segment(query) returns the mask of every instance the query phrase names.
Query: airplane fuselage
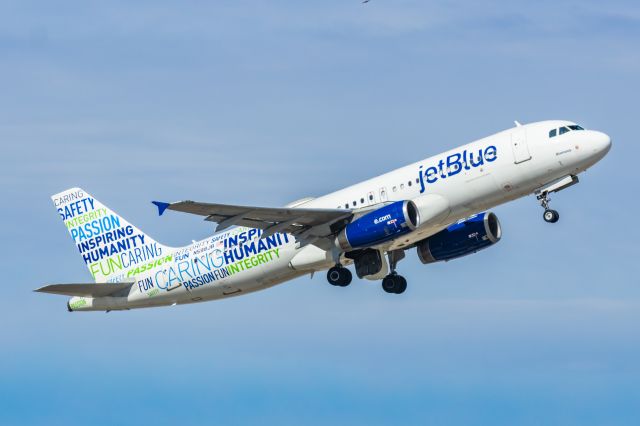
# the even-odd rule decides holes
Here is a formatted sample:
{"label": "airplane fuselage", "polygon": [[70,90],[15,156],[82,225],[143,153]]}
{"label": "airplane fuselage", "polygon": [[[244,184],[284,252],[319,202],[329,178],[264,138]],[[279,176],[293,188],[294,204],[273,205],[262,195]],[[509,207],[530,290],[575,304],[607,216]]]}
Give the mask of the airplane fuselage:
{"label": "airplane fuselage", "polygon": [[[531,194],[563,177],[579,175],[605,156],[611,146],[609,137],[600,132],[581,129],[550,137],[550,131],[575,124],[567,121],[546,121],[515,127],[443,153],[419,161],[338,191],[316,198],[294,203],[293,207],[340,209],[359,211],[369,211],[390,202],[415,199],[425,195],[436,194],[448,200],[449,209],[445,222],[449,224],[515,199]],[[112,282],[136,280],[127,295],[90,298],[74,297],[69,302],[70,310],[112,310],[189,303],[224,298],[267,288],[303,275],[328,268],[339,258],[344,265],[351,261],[333,249],[324,258],[316,253],[319,249],[302,244],[293,236],[279,233],[262,238],[263,230],[236,226],[182,248],[155,254],[148,259],[132,259],[114,276],[108,264],[98,264],[94,277],[98,280],[102,272]],[[374,248],[384,251],[406,249],[443,229],[442,222],[425,226]],[[300,260],[315,256],[315,261]]]}

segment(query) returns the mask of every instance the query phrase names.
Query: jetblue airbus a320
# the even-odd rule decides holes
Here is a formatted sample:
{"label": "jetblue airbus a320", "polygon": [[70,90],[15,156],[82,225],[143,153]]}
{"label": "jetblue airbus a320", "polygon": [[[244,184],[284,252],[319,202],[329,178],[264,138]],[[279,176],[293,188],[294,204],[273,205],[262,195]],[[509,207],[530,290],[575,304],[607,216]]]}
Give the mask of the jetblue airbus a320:
{"label": "jetblue airbus a320", "polygon": [[333,286],[348,286],[352,281],[351,264],[360,279],[381,280],[383,291],[399,295],[406,290],[407,280],[397,273],[398,262],[408,253],[415,253],[424,264],[455,259],[496,244],[503,234],[496,214],[485,210],[534,193],[544,209],[543,220],[552,223],[559,221],[559,213],[549,207],[549,195],[578,183],[578,176],[605,156],[611,148],[610,137],[599,131],[587,130],[570,121],[544,121],[515,127],[318,198],[306,198],[282,207],[259,207],[188,201],[170,203],[154,201],[160,215],[168,210],[203,216],[206,221],[218,223],[215,235],[184,247],[168,247],[154,240],[80,188],[69,189],[53,196],[53,201],[95,282],[47,285],[36,291],[72,296],[67,304],[69,311],[107,311],[191,303],[230,297],[264,289],[304,275],[327,270],[327,280]]}

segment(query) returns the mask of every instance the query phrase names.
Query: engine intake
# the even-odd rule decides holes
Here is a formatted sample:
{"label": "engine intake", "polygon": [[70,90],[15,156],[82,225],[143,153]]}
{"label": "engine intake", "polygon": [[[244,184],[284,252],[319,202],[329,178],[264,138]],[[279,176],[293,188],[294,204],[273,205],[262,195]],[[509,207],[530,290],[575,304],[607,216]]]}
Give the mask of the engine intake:
{"label": "engine intake", "polygon": [[471,254],[497,243],[501,237],[501,227],[497,217],[493,212],[485,212],[456,223],[417,244],[417,251],[420,261],[424,264],[433,263],[439,261],[447,261]]}

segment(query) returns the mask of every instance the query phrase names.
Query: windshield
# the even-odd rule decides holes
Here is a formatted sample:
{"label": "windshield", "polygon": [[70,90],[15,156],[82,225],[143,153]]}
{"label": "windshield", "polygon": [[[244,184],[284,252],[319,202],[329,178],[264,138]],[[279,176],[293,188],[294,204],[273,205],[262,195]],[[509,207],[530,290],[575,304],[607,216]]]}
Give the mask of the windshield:
{"label": "windshield", "polygon": [[558,128],[553,129],[549,131],[549,138],[553,138],[557,136],[562,135],[571,131],[580,131],[585,130],[584,128],[578,125],[567,125],[569,126],[565,126]]}

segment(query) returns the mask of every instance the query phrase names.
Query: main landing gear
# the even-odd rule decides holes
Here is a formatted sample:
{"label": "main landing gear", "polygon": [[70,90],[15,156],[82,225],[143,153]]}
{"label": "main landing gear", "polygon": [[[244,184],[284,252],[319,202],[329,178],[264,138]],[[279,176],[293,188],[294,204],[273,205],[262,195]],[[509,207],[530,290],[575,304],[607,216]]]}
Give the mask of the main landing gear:
{"label": "main landing gear", "polygon": [[548,192],[543,192],[536,197],[540,201],[541,205],[545,210],[543,214],[543,218],[546,222],[551,223],[556,223],[559,219],[559,213],[555,210],[549,208],[549,204],[550,200]]}
{"label": "main landing gear", "polygon": [[350,270],[340,265],[337,265],[329,269],[327,273],[327,279],[329,283],[335,286],[346,287],[351,283],[352,279],[352,274]]}
{"label": "main landing gear", "polygon": [[390,274],[385,277],[382,282],[382,287],[385,292],[395,294],[401,294],[407,289],[407,280],[396,272],[396,267],[398,262],[405,257],[404,250],[395,250],[387,253],[389,262],[389,266],[391,271]]}
{"label": "main landing gear", "polygon": [[[396,272],[396,267],[398,262],[405,257],[404,250],[395,250],[387,253],[389,261],[389,268],[391,272],[382,280],[382,287],[385,292],[395,294],[402,294],[407,288],[407,280]],[[327,275],[327,279],[330,284],[335,286],[346,287],[352,282],[352,274],[349,269],[346,268],[340,264],[337,264],[328,270]]]}
{"label": "main landing gear", "polygon": [[394,271],[385,277],[382,282],[382,287],[385,292],[389,293],[398,294],[402,294],[406,290],[407,286],[407,282],[405,278],[398,274]]}

